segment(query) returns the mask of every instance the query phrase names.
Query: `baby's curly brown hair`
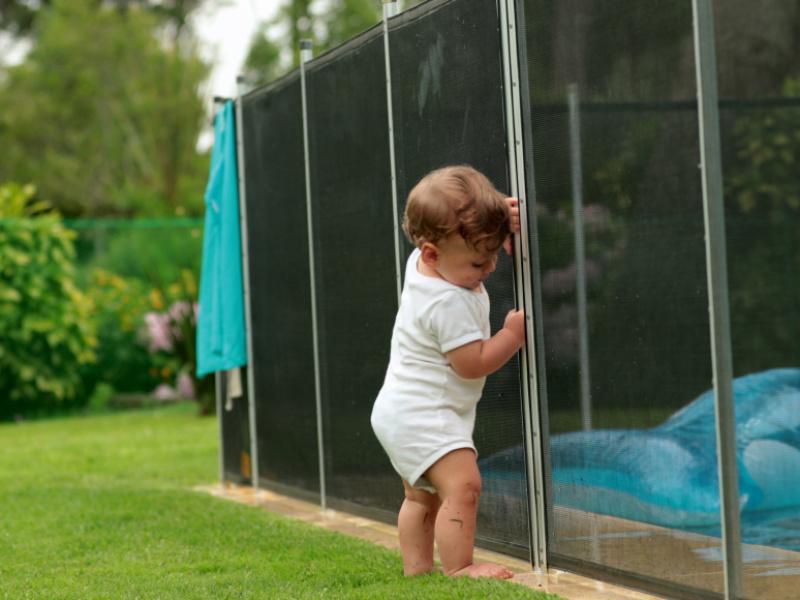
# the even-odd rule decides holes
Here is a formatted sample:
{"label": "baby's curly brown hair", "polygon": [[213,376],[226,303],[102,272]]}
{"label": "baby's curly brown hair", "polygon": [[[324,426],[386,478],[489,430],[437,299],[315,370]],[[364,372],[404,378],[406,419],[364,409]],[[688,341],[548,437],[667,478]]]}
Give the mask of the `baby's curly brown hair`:
{"label": "baby's curly brown hair", "polygon": [[497,190],[485,175],[468,165],[455,165],[434,170],[417,183],[408,196],[402,227],[408,240],[418,248],[425,242],[436,243],[454,233],[458,232],[473,250],[494,252],[499,249],[510,234],[509,212],[504,195]]}

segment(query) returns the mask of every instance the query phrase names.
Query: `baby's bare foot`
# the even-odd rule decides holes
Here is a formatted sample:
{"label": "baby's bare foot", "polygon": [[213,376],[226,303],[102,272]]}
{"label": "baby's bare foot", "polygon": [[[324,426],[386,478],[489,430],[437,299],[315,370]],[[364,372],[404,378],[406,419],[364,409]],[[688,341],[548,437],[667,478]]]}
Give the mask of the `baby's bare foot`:
{"label": "baby's bare foot", "polygon": [[502,566],[490,563],[482,563],[480,564],[472,564],[454,573],[453,576],[467,576],[475,578],[484,577],[499,579],[509,579],[514,576],[513,572]]}

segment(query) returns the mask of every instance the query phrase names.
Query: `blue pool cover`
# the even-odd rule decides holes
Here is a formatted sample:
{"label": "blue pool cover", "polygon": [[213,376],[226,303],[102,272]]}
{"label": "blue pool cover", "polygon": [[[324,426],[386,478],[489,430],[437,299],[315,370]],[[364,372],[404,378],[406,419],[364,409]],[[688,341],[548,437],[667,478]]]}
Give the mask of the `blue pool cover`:
{"label": "blue pool cover", "polygon": [[[708,390],[655,428],[581,431],[551,436],[553,501],[558,505],[671,527],[700,530],[718,527],[720,520],[713,390]],[[747,540],[748,528],[780,515],[782,519],[800,520],[800,369],[786,368],[765,371],[737,378],[733,383],[740,496],[745,542],[768,543],[753,528],[755,539]],[[522,461],[522,448],[514,447],[481,460],[481,468],[489,474],[503,465]],[[798,530],[789,546],[799,543],[800,534]]]}

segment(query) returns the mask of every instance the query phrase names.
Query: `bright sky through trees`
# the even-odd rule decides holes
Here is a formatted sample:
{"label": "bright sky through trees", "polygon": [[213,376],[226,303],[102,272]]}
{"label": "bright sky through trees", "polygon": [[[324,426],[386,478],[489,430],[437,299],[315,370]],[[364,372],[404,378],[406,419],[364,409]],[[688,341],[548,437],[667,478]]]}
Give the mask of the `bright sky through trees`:
{"label": "bright sky through trees", "polygon": [[236,77],[240,71],[248,50],[252,36],[259,24],[272,18],[280,5],[280,0],[226,0],[220,7],[212,7],[213,2],[197,11],[193,21],[196,33],[203,46],[202,57],[213,62],[214,66],[208,88],[212,95],[231,96],[236,94]]}

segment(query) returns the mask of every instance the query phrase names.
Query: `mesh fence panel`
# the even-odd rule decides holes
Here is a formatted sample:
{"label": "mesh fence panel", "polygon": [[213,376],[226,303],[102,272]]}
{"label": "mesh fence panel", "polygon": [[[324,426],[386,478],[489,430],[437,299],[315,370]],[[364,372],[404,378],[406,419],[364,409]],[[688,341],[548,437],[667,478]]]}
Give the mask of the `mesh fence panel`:
{"label": "mesh fence panel", "polygon": [[[323,408],[326,490],[331,506],[344,505],[355,511],[393,521],[402,498],[402,487],[370,428],[369,413],[385,374],[397,299],[383,36],[377,29],[310,63],[307,72],[309,148],[321,390]],[[298,85],[294,81],[265,89],[244,98],[244,119],[252,314],[260,475],[267,481],[309,490],[317,483],[312,459],[315,455],[311,347],[303,345],[299,321],[290,326],[281,316],[287,304],[307,317],[306,256],[284,257],[288,236],[294,251],[305,234],[302,210],[302,133],[296,120]],[[402,199],[421,175],[443,164],[470,163],[486,173],[500,189],[508,189],[498,16],[495,7],[483,2],[432,2],[421,11],[393,20],[390,38],[393,66],[398,193]],[[514,361],[489,380],[480,406],[475,438],[481,457],[484,486],[478,535],[484,545],[501,545],[509,551],[527,555],[528,538],[524,473],[519,365]],[[512,261],[504,256],[488,287],[493,302],[492,327],[497,331],[513,302]],[[270,208],[278,204],[299,214],[270,219]],[[295,379],[285,362],[289,357],[305,371],[305,380]],[[280,338],[282,332],[294,331],[292,340]]]}
{"label": "mesh fence panel", "polygon": [[[723,585],[702,204],[690,1],[622,0],[617,3],[526,0],[518,2],[526,49],[526,140],[534,273],[541,311],[536,315],[545,444],[549,560],[551,564],[643,584],[672,597],[717,597]],[[370,408],[384,377],[396,304],[394,226],[410,189],[428,171],[447,164],[468,163],[482,171],[502,190],[509,190],[498,4],[479,0],[431,0],[389,21],[398,215],[392,214],[382,31],[373,30],[308,65],[308,125],[326,483],[330,504],[393,521],[403,493],[369,425]],[[737,418],[752,375],[771,374],[765,389],[779,390],[768,406],[784,406],[787,414],[760,418],[781,427],[747,455],[740,433],[740,486],[762,492],[767,520],[752,520],[745,507],[743,525],[748,597],[787,597],[767,576],[777,568],[796,569],[798,502],[791,504],[800,448],[793,419],[798,310],[798,182],[797,178],[798,76],[791,52],[800,4],[796,0],[762,11],[751,23],[728,4],[718,12],[722,120]],[[302,495],[317,495],[319,484],[299,80],[296,75],[244,97],[246,176],[260,477],[268,484]],[[519,364],[515,360],[489,379],[479,406],[475,434],[484,486],[479,517],[478,543],[527,556],[529,542]],[[495,332],[514,303],[512,261],[503,256],[488,284]],[[773,31],[776,48],[770,69],[743,59],[760,31]],[[768,463],[773,467],[754,479],[750,468]],[[412,248],[403,241],[401,265]],[[729,40],[745,40],[741,51]]]}
{"label": "mesh fence panel", "polygon": [[[703,218],[692,46],[691,2],[549,2],[533,0],[524,3],[534,172],[536,235],[530,242],[539,251],[542,337],[548,418],[548,547],[550,563],[646,583],[675,597],[698,597],[722,590],[719,533],[719,508],[713,413],[702,415],[701,423],[671,416],[712,387],[706,284]],[[581,314],[580,278],[585,285],[586,311]]]}
{"label": "mesh fence panel", "polygon": [[[751,497],[742,507],[741,524],[745,597],[784,600],[797,597],[800,580],[800,427],[797,416],[800,405],[800,273],[800,172],[796,166],[800,155],[800,75],[796,57],[797,40],[800,33],[800,1],[791,0],[769,6],[765,11],[753,11],[743,20],[732,5],[716,6],[715,19],[720,97],[720,117],[734,375],[734,391],[736,395],[737,451],[741,492]],[[771,41],[767,47],[761,46],[763,38]]]}
{"label": "mesh fence panel", "polygon": [[300,80],[295,76],[276,85],[246,96],[242,100],[244,143],[252,340],[252,361],[254,376],[259,477],[267,486],[286,487],[289,492],[317,497],[319,493],[319,473],[314,380],[314,366],[305,189],[305,178]]}
{"label": "mesh fence panel", "polygon": [[[458,0],[445,2],[430,2],[395,19],[389,31],[398,200],[401,221],[406,196],[419,179],[433,169],[450,164],[470,164],[488,176],[498,189],[508,191],[507,151],[503,104],[503,73],[498,14],[495,2]],[[484,546],[502,546],[505,551],[527,557],[529,544],[525,471],[522,448],[523,430],[518,362],[516,358],[488,379],[478,409],[474,438],[478,452],[483,482],[477,537]],[[501,328],[506,314],[514,307],[513,261],[502,252],[496,270],[486,283],[491,300],[492,334]],[[412,246],[406,242],[403,265]]]}
{"label": "mesh fence panel", "polygon": [[307,75],[309,148],[319,333],[320,375],[323,405],[326,490],[332,504],[347,502],[358,511],[385,511],[381,518],[393,520],[402,500],[402,488],[372,431],[369,418],[374,400],[382,384],[389,356],[391,332],[397,308],[383,40],[378,30],[373,30],[361,38],[310,65]]}
{"label": "mesh fence panel", "polygon": [[220,373],[222,394],[222,408],[218,416],[220,422],[222,441],[222,467],[224,480],[240,484],[250,484],[252,480],[252,465],[250,440],[247,377],[247,367],[241,369],[241,381],[243,395],[237,398],[227,399],[227,377],[225,373]]}

